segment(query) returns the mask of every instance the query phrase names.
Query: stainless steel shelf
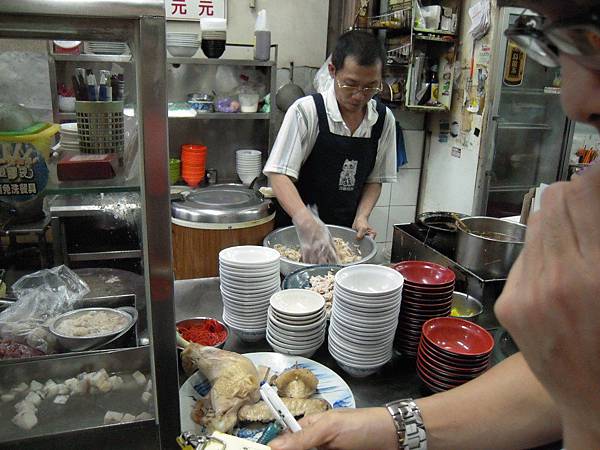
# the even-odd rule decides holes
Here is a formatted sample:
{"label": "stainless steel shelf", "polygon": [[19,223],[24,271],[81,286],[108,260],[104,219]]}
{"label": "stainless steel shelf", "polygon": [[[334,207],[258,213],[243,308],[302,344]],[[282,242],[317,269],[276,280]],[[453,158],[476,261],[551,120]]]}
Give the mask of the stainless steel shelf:
{"label": "stainless steel shelf", "polygon": [[217,119],[226,120],[270,120],[270,113],[229,113],[215,112],[213,113],[202,113],[197,115],[193,117],[177,117],[169,116],[169,119],[176,120],[213,120]]}
{"label": "stainless steel shelf", "polygon": [[498,125],[498,129],[526,130],[549,131],[553,130],[551,126],[546,124],[517,123],[503,122],[505,123],[500,122]]}
{"label": "stainless steel shelf", "polygon": [[423,29],[419,28],[415,28],[412,30],[416,33],[425,33],[437,35],[456,36],[456,34],[452,32],[440,30]]}
{"label": "stainless steel shelf", "polygon": [[444,106],[432,106],[412,105],[407,105],[406,108],[411,110],[427,112],[446,112],[449,110]]}
{"label": "stainless steel shelf", "polygon": [[142,254],[141,250],[124,250],[120,251],[95,252],[77,253],[69,253],[68,256],[70,261],[96,261],[107,260],[126,259],[141,258]]}
{"label": "stainless steel shelf", "polygon": [[503,93],[511,94],[516,95],[558,95],[561,93],[558,91],[548,91],[547,88],[543,88],[538,89],[532,88],[511,88],[503,87],[501,91]]}
{"label": "stainless steel shelf", "polygon": [[96,62],[105,62],[124,63],[128,63],[132,62],[132,55],[129,54],[125,55],[110,55],[88,54],[73,55],[61,54],[52,54],[51,56],[55,61],[78,62],[85,62],[89,63]]}
{"label": "stainless steel shelf", "polygon": [[60,112],[56,113],[57,120],[76,120],[76,113],[74,112],[70,113],[66,112]]}
{"label": "stainless steel shelf", "polygon": [[533,186],[494,186],[496,187],[491,187],[489,188],[489,192],[527,192]]}
{"label": "stainless steel shelf", "polygon": [[177,57],[175,58],[167,58],[167,64],[190,64],[232,66],[256,66],[271,67],[275,65],[275,61],[244,60],[238,59],[214,59]]}
{"label": "stainless steel shelf", "polygon": [[57,194],[66,194],[71,195],[75,194],[96,193],[121,192],[140,192],[139,180],[125,180],[122,176],[118,176],[112,179],[102,180],[89,180],[62,182],[60,181],[56,183],[50,181],[47,186],[44,192],[46,195]]}
{"label": "stainless steel shelf", "polygon": [[414,37],[417,40],[436,42],[451,44],[455,43],[455,38],[452,36],[447,35],[443,35],[439,36],[440,35],[422,34],[415,34]]}

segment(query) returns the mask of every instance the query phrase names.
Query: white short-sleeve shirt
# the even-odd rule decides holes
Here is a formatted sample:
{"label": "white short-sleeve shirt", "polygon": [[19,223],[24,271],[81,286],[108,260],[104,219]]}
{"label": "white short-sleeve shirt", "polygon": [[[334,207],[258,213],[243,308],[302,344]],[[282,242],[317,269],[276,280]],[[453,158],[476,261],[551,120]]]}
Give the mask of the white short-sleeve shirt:
{"label": "white short-sleeve shirt", "polygon": [[[302,166],[306,161],[315,144],[319,130],[317,112],[315,102],[311,96],[306,96],[296,101],[287,111],[275,142],[263,171],[267,177],[270,173],[285,174],[296,182]],[[396,142],[395,119],[390,109],[386,107],[386,116],[378,147],[374,168],[367,178],[366,183],[396,183]],[[367,106],[367,112],[362,122],[353,135],[341,117],[333,85],[323,95],[330,132],[338,135],[362,138],[369,138],[373,127],[378,119],[375,100],[370,100]]]}

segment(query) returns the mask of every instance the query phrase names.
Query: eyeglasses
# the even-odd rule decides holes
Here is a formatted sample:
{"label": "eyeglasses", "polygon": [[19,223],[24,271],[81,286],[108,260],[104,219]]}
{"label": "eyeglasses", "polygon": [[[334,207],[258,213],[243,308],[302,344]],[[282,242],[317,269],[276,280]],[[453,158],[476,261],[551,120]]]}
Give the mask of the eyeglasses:
{"label": "eyeglasses", "polygon": [[382,83],[380,83],[379,87],[367,87],[363,88],[355,86],[346,85],[342,85],[338,79],[336,79],[336,83],[339,89],[348,95],[354,95],[359,93],[367,97],[372,97],[382,92]]}
{"label": "eyeglasses", "polygon": [[569,19],[559,20],[547,25],[543,24],[544,18],[523,14],[505,31],[505,35],[519,46],[535,61],[547,67],[560,67],[559,57],[560,53],[568,54],[581,64],[594,70],[600,70],[600,14],[590,12]]}

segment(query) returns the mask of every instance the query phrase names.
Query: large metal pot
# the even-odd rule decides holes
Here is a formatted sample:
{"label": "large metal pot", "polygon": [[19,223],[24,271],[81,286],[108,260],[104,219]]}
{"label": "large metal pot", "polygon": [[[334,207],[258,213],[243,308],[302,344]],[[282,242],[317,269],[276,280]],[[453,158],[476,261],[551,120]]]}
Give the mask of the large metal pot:
{"label": "large metal pot", "polygon": [[464,214],[451,212],[435,211],[437,212],[427,212],[419,214],[416,221],[427,230],[427,232],[424,243],[452,259],[456,258],[455,256],[458,226],[455,219],[459,218],[462,219],[468,216]]}
{"label": "large metal pot", "polygon": [[[333,225],[327,225],[328,230],[333,238],[341,238],[350,244],[350,246],[358,246],[362,258],[354,263],[344,264],[344,266],[367,263],[371,261],[377,254],[377,247],[372,237],[366,236],[361,240],[356,240],[356,231],[352,229],[345,227]],[[277,243],[285,246],[299,248],[300,246],[297,232],[294,226],[289,226],[274,230],[263,239],[263,246],[273,248]],[[281,256],[280,263],[280,271],[284,276],[298,269],[310,267],[315,265],[306,263],[294,261]]]}
{"label": "large metal pot", "polygon": [[506,278],[513,264],[517,258],[524,244],[527,226],[520,224],[490,217],[477,216],[463,219],[459,223],[459,230],[456,254],[456,260],[459,264],[485,279],[499,279]]}

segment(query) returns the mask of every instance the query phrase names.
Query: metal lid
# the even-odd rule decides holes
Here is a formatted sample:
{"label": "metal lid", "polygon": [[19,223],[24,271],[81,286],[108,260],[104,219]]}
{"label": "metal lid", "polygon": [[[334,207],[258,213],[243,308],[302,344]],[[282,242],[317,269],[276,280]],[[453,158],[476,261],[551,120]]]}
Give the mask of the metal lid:
{"label": "metal lid", "polygon": [[172,217],[192,222],[215,223],[234,223],[245,222],[262,219],[273,213],[272,201],[266,199],[259,193],[242,185],[234,184],[220,184],[183,193],[184,201],[171,202]]}

